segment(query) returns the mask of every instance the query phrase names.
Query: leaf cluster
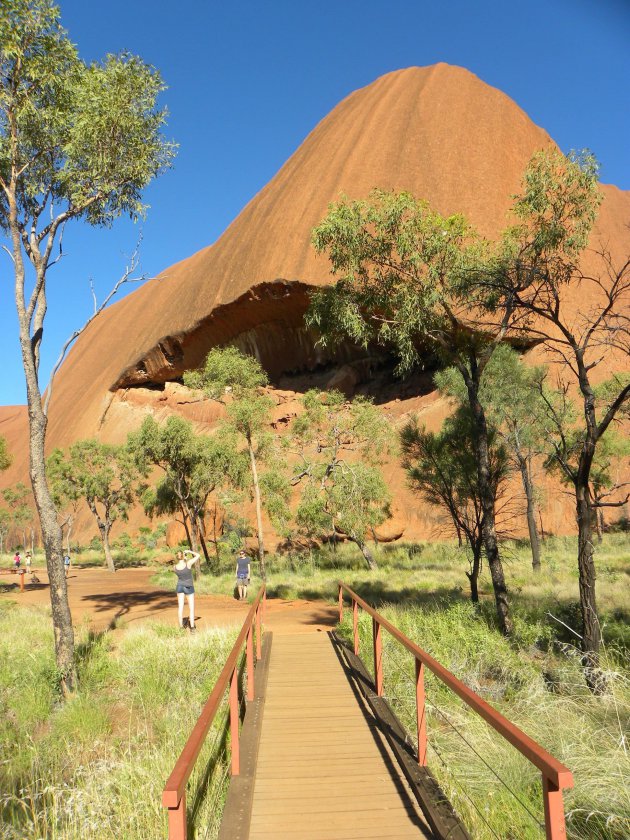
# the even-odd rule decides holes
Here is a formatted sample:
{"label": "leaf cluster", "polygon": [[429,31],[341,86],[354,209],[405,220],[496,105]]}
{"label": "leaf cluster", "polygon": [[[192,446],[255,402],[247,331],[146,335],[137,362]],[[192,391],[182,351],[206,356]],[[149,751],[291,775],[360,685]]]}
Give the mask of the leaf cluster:
{"label": "leaf cluster", "polygon": [[142,474],[137,461],[127,447],[105,444],[92,439],[79,441],[71,445],[66,453],[56,449],[47,461],[47,472],[54,494],[59,501],[84,498],[93,512],[98,504],[103,506],[106,518],[111,522],[119,518],[127,520],[128,512],[134,501],[138,481]]}
{"label": "leaf cluster", "polygon": [[347,337],[363,347],[373,340],[392,349],[398,354],[400,371],[407,370],[418,361],[419,339],[436,342],[443,351],[448,349],[446,337],[459,322],[458,312],[463,302],[470,303],[470,271],[483,256],[486,246],[461,215],[445,217],[430,208],[427,202],[415,199],[411,194],[373,190],[367,201],[353,201],[343,198],[338,203],[329,205],[327,217],[313,230],[312,241],[317,251],[329,255],[332,273],[339,278],[334,286],[314,292],[306,321],[322,333],[322,343],[338,341],[342,337]]}
{"label": "leaf cluster", "polygon": [[0,471],[6,470],[10,466],[12,462],[12,458],[8,448],[6,440],[4,437],[0,436]]}

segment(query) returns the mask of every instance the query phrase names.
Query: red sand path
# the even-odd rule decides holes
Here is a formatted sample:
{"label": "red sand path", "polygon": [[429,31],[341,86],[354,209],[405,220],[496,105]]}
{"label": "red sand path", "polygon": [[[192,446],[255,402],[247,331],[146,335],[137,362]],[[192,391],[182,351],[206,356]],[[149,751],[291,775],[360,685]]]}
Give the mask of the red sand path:
{"label": "red sand path", "polygon": [[[157,620],[169,624],[177,624],[177,602],[175,593],[157,587],[148,581],[155,571],[148,568],[122,569],[113,574],[103,569],[71,569],[68,581],[69,600],[75,628],[87,622],[93,630],[100,631],[109,627],[117,620],[127,626],[146,620]],[[265,625],[275,633],[288,633],[309,632],[331,628],[337,621],[336,607],[322,601],[268,599]],[[196,622],[200,631],[207,627],[241,625],[249,606],[226,596],[197,595],[195,601]],[[17,577],[13,575],[1,577],[0,599],[9,598],[23,605],[49,606],[49,580],[45,570],[37,569],[36,573],[41,582],[37,584],[26,583],[25,592],[20,594]]]}

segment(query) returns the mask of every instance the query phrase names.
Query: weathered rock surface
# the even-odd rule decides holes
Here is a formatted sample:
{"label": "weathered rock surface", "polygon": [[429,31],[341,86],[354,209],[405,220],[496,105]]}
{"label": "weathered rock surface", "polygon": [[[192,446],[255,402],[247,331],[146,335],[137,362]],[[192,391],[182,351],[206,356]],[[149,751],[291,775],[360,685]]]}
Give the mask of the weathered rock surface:
{"label": "weathered rock surface", "polygon": [[[202,402],[175,382],[185,370],[198,365],[212,346],[231,342],[260,359],[279,388],[276,428],[287,424],[294,412],[295,394],[309,381],[322,386],[331,381],[347,393],[360,392],[365,351],[347,345],[335,351],[336,372],[325,369],[330,352],[318,347],[303,323],[310,288],[331,282],[327,260],[317,257],[309,242],[312,229],[342,192],[352,198],[364,197],[372,187],[404,189],[426,199],[443,213],[463,212],[485,235],[495,235],[504,226],[512,195],[519,189],[523,170],[532,153],[554,142],[505,94],[489,86],[465,69],[440,64],[392,72],[346,98],[315,128],[281,170],[246,207],[215,244],[173,266],[104,312],[79,339],[58,375],[52,399],[48,440],[50,448],[95,435],[112,442],[121,442],[148,412],[159,418],[175,412],[209,429],[221,415],[219,404]],[[630,251],[630,194],[604,185],[604,199],[593,240],[605,242],[617,258]],[[0,433],[8,436],[16,457],[13,468],[0,479],[2,486],[28,477],[24,408],[0,409]],[[447,409],[430,391],[430,378],[415,398],[412,388],[395,403],[394,388],[384,388],[380,401],[394,419],[417,407],[431,424],[438,424]],[[409,495],[400,469],[392,464],[392,482],[404,520],[404,537],[428,536],[435,525],[434,515]],[[570,527],[572,516],[565,504],[557,519]],[[322,370],[319,380],[300,378],[306,370]],[[574,300],[575,309],[589,302]]]}

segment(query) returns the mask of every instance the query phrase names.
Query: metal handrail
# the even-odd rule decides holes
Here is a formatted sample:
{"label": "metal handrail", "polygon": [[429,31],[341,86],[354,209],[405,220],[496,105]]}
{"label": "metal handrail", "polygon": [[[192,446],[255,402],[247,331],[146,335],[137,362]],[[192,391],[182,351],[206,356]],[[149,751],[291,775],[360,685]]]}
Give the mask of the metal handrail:
{"label": "metal handrail", "polygon": [[246,646],[247,678],[247,701],[254,700],[254,664],[253,641],[254,623],[256,628],[256,659],[261,659],[262,622],[266,601],[266,588],[264,584],[260,589],[232,649],[209,697],[163,789],[162,804],[168,811],[169,840],[186,840],[187,835],[186,814],[186,785],[229,683],[231,750],[231,775],[240,775],[239,731],[238,666],[244,642]]}
{"label": "metal handrail", "polygon": [[571,771],[526,734],[497,711],[443,666],[406,636],[345,584],[339,580],[339,620],[343,620],[343,596],[344,590],[352,600],[354,653],[359,654],[358,611],[359,606],[372,617],[375,685],[378,696],[383,695],[383,681],[381,628],[385,628],[391,635],[413,655],[416,661],[416,696],[418,751],[418,763],[425,766],[427,745],[424,680],[424,666],[428,668],[469,706],[542,772],[546,834],[547,840],[566,840],[566,832],[562,789],[573,787],[573,777]]}

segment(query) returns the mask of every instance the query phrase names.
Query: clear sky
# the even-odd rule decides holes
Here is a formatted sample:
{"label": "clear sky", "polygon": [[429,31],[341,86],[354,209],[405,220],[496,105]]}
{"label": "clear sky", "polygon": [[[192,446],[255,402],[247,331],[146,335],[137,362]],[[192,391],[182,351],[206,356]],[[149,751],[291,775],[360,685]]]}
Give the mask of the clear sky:
{"label": "clear sky", "polygon": [[[266,184],[321,119],[346,95],[394,69],[445,62],[466,67],[486,82],[504,91],[553,137],[563,150],[590,148],[602,163],[602,180],[630,190],[630,0],[448,0],[180,0],[176,3],[151,0],[61,0],[62,23],[86,60],[97,60],[109,52],[129,50],[159,68],[169,88],[162,97],[170,112],[167,134],[181,145],[174,168],[148,189],[149,214],[143,226],[142,269],[149,277],[216,240],[245,204]],[[125,268],[125,256],[133,250],[139,230],[125,220],[110,230],[91,230],[79,221],[66,231],[64,245],[68,256],[49,274],[50,300],[43,353],[42,378],[45,382],[64,339],[84,321],[91,308],[90,278],[102,297]],[[0,356],[4,365],[0,385],[0,406],[25,402],[12,293],[11,264],[3,251],[0,255]]]}

